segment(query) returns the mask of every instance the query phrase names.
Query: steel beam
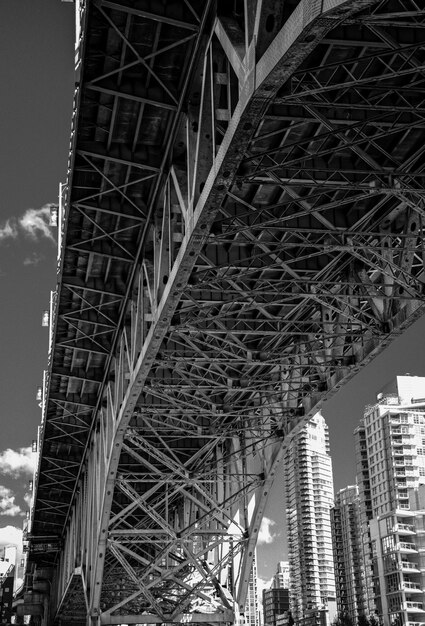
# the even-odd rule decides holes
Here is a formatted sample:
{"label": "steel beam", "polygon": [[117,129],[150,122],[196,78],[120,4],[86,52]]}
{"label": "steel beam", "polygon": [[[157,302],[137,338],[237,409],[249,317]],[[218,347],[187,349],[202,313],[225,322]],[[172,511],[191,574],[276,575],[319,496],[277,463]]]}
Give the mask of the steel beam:
{"label": "steel beam", "polygon": [[[387,0],[326,0],[321,5],[302,0],[289,16],[273,0],[245,3],[241,16],[215,15],[212,4],[200,1],[166,5],[163,16],[116,2],[98,0],[82,11],[80,58],[84,66],[78,91],[58,299],[55,308],[50,368],[46,381],[42,455],[38,471],[33,524],[34,543],[55,523],[62,529],[63,547],[50,561],[57,569],[53,603],[63,624],[73,614],[87,616],[87,624],[232,621],[243,612],[256,540],[270,489],[289,440],[330,396],[421,313],[424,287],[422,175],[418,167],[424,152],[423,98],[419,81],[421,17],[417,11],[386,15]],[[348,22],[358,49],[357,27],[368,22],[380,30],[381,49],[364,38],[361,57],[354,54],[342,35]],[[61,484],[60,523],[53,519],[52,501]],[[59,460],[69,449],[73,467],[67,471]],[[29,556],[34,568],[42,565],[36,549]],[[413,35],[397,36],[409,21]],[[382,70],[378,82],[374,60]],[[341,123],[352,109],[353,119]]]}

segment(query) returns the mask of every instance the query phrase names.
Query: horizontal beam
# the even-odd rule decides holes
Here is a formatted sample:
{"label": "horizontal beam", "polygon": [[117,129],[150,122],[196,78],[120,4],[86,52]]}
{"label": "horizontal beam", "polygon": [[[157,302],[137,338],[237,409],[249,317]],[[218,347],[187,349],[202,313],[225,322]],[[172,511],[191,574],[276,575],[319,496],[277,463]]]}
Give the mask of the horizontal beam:
{"label": "horizontal beam", "polygon": [[77,149],[76,153],[84,157],[99,159],[118,164],[124,165],[124,166],[137,168],[154,172],[158,172],[160,171],[158,167],[155,167],[146,162],[137,161],[134,159],[132,160],[116,156],[112,153],[108,152],[97,152],[90,150],[81,149]]}
{"label": "horizontal beam", "polygon": [[71,339],[69,340],[56,342],[55,346],[67,349],[81,351],[90,353],[102,355],[102,356],[109,355],[109,351],[107,348],[101,349],[99,347],[95,348],[91,346],[91,342],[85,341],[83,345],[74,345],[67,342],[70,341],[80,341],[77,339]]}
{"label": "horizontal beam", "polygon": [[80,367],[76,370],[68,370],[67,368],[55,366],[55,364],[53,364],[51,373],[51,377],[55,377],[72,379],[79,380],[83,382],[97,385],[103,382],[103,374],[99,374],[96,378],[93,374],[86,374]]}
{"label": "horizontal beam", "polygon": [[[62,276],[61,285],[72,290],[82,290],[92,292],[112,298],[116,301],[121,301],[124,297],[124,293],[118,290],[115,286],[111,289],[103,279],[99,278],[88,279],[85,281],[75,276],[66,276]],[[101,307],[112,303],[110,302],[102,302]],[[94,304],[92,308],[97,308]]]}
{"label": "horizontal beam", "polygon": [[[131,264],[135,262],[135,258],[129,252],[127,255],[123,254],[118,254],[117,251],[112,252],[105,249],[99,248],[89,244],[93,244],[93,240],[89,240],[85,241],[82,241],[78,243],[68,245],[66,250],[71,250],[76,251],[80,253],[92,254],[103,258],[112,259],[117,261]],[[117,249],[123,247],[118,243],[114,242]],[[114,246],[110,246],[111,248]]]}
{"label": "horizontal beam", "polygon": [[94,5],[100,6],[132,15],[165,24],[193,31],[197,31],[199,29],[199,25],[169,17],[165,15],[156,14],[150,11],[138,9],[107,0],[95,0]]}
{"label": "horizontal beam", "polygon": [[[223,623],[228,622],[233,623],[235,618],[233,611],[228,610],[218,613],[185,613],[179,614],[171,618],[171,616],[166,616],[166,622],[180,624],[195,623]],[[124,615],[114,616],[103,613],[100,617],[100,624],[107,625],[136,624],[162,624],[165,619],[157,615],[150,614],[132,615]]]}
{"label": "horizontal beam", "polygon": [[132,94],[127,92],[121,91],[115,89],[107,88],[92,84],[88,84],[87,88],[94,91],[115,97],[117,97],[137,102],[141,104],[146,104],[165,109],[174,111],[178,108],[176,104],[172,104],[157,100],[155,100],[145,97]]}

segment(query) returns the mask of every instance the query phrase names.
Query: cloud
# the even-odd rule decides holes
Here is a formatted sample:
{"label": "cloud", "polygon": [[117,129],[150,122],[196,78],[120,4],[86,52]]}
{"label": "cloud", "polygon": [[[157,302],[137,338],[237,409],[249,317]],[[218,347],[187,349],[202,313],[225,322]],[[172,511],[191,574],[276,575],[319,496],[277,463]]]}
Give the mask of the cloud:
{"label": "cloud", "polygon": [[13,217],[9,218],[3,225],[0,225],[0,243],[8,240],[17,239],[20,234],[27,236],[36,241],[43,239],[47,239],[55,243],[54,231],[57,229],[51,225],[51,208],[56,205],[52,203],[48,203],[38,209],[28,208],[20,218]]}
{"label": "cloud", "polygon": [[19,220],[19,225],[21,229],[33,239],[37,239],[41,237],[44,237],[55,241],[50,223],[51,204],[47,204],[39,209],[28,209]]}
{"label": "cloud", "polygon": [[23,498],[28,507],[30,508],[32,504],[33,498],[33,497],[32,493],[26,492]]}
{"label": "cloud", "polygon": [[6,545],[10,545],[10,544],[18,546],[19,549],[22,550],[22,529],[18,528],[14,526],[9,525],[0,529],[0,546]]}
{"label": "cloud", "polygon": [[[3,548],[7,546],[16,546],[16,558],[15,565],[19,568],[21,562],[23,550],[23,530],[13,525],[9,525],[4,527],[0,527],[0,551],[3,555]],[[21,578],[16,577],[14,588],[15,590],[19,588],[23,582]],[[18,570],[15,570],[15,575],[22,572]],[[8,556],[13,558],[13,551]]]}
{"label": "cloud", "polygon": [[7,220],[5,224],[3,224],[5,225],[0,227],[0,241],[7,239],[13,239],[17,237],[18,233],[16,226],[13,222],[12,220]]}
{"label": "cloud", "polygon": [[267,517],[263,517],[260,529],[258,536],[258,542],[257,540],[258,545],[266,544],[270,544],[273,542],[276,535],[275,533],[272,533],[271,529],[276,523],[276,522]]}
{"label": "cloud", "polygon": [[265,579],[261,577],[257,576],[257,595],[259,607],[260,612],[262,613],[263,609],[263,590],[267,590],[272,588],[271,587],[273,582],[273,577],[269,579]]}
{"label": "cloud", "polygon": [[30,446],[25,448],[20,448],[17,450],[13,450],[9,448],[0,453],[0,473],[11,476],[15,478],[23,474],[33,474],[35,466],[35,456]]}
{"label": "cloud", "polygon": [[0,484],[0,516],[16,516],[22,514],[22,508],[15,503],[15,496],[11,489],[5,487]]}
{"label": "cloud", "polygon": [[270,579],[265,579],[261,577],[257,577],[257,586],[259,594],[262,596],[262,591],[270,589],[273,582],[273,577],[269,578]]}
{"label": "cloud", "polygon": [[39,263],[43,258],[43,256],[33,252],[31,256],[25,258],[23,262],[23,265],[28,266],[35,266],[39,264]]}

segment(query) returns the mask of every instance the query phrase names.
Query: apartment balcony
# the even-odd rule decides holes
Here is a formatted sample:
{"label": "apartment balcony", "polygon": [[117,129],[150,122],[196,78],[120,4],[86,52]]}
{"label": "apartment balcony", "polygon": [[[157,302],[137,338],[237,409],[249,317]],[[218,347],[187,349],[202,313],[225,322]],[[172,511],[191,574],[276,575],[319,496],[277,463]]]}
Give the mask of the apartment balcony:
{"label": "apartment balcony", "polygon": [[[395,459],[399,458],[414,457],[416,458],[416,454],[412,450],[412,446],[408,446],[404,445],[403,447],[399,446],[393,446],[393,450]],[[409,463],[405,463],[405,465],[410,465]]]}
{"label": "apartment balcony", "polygon": [[419,583],[417,583],[409,581],[405,581],[401,583],[401,589],[407,592],[412,593],[421,593],[424,591]]}
{"label": "apartment balcony", "polygon": [[392,437],[391,442],[392,445],[398,447],[404,445],[410,446],[413,445],[412,442],[412,435],[409,435],[411,436],[404,434],[406,435]]}
{"label": "apartment balcony", "polygon": [[407,510],[399,509],[397,507],[396,514],[397,518],[412,518],[413,516],[412,512],[411,510]]}
{"label": "apartment balcony", "polygon": [[402,560],[399,566],[402,571],[413,572],[420,572],[420,570],[417,565],[417,564],[410,562],[411,561]]}
{"label": "apartment balcony", "polygon": [[403,506],[400,508],[406,508],[406,504],[407,506],[409,503],[409,498],[407,493],[402,492],[398,492],[397,495],[397,501]]}
{"label": "apartment balcony", "polygon": [[398,456],[402,455],[403,457],[407,457],[408,459],[407,465],[411,465],[410,460],[417,456],[415,446],[412,444],[408,445],[409,444],[405,443],[403,448],[403,444],[396,446],[392,445],[392,449],[394,456]]}
{"label": "apartment balcony", "polygon": [[415,543],[409,542],[398,542],[396,545],[396,549],[401,552],[404,553],[415,553],[418,551]]}
{"label": "apartment balcony", "polygon": [[406,455],[404,455],[402,451],[397,449],[393,449],[393,463],[396,468],[399,467],[406,467],[413,468],[413,460],[411,460],[412,455],[408,454],[409,458],[406,462]]}
{"label": "apartment balcony", "polygon": [[406,472],[405,468],[401,469],[396,469],[395,474],[396,477],[400,477],[405,478],[406,476]]}
{"label": "apartment balcony", "polygon": [[406,610],[407,612],[416,613],[425,613],[423,603],[421,602],[406,601],[405,603],[402,603],[403,610]]}
{"label": "apartment balcony", "polygon": [[409,498],[407,491],[405,492],[401,491],[397,493],[397,500],[403,505],[404,505],[408,504]]}
{"label": "apartment balcony", "polygon": [[391,442],[392,444],[401,445],[405,444],[409,446],[412,445],[413,436],[408,433],[404,433],[403,436],[399,435],[394,435],[394,433],[391,437]]}

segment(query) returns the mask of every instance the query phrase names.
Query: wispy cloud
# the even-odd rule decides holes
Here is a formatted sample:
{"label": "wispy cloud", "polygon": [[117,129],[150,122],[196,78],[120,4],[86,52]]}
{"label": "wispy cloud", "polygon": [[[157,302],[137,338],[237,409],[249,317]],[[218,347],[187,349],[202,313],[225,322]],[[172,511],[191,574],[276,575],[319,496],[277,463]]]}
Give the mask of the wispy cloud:
{"label": "wispy cloud", "polygon": [[258,536],[258,542],[257,540],[258,545],[266,544],[270,544],[274,541],[276,534],[271,531],[272,527],[277,524],[275,521],[267,517],[263,517],[260,529]]}
{"label": "wispy cloud", "polygon": [[0,226],[0,242],[3,240],[11,239],[15,239],[18,235],[18,231],[16,225],[13,220],[8,219],[3,226]]}
{"label": "wispy cloud", "polygon": [[273,582],[273,577],[266,579],[258,576],[257,579],[257,595],[260,612],[262,613],[263,607],[263,590],[267,590],[272,588],[271,587]]}
{"label": "wispy cloud", "polygon": [[9,448],[0,453],[0,473],[16,478],[24,474],[32,474],[35,466],[35,456],[30,447],[26,447],[15,450]]}
{"label": "wispy cloud", "polygon": [[32,493],[26,492],[23,498],[29,509],[31,506],[33,497]]}
{"label": "wispy cloud", "polygon": [[13,517],[19,515],[23,513],[21,507],[15,503],[15,496],[12,490],[1,485],[0,486],[0,516],[9,516]]}
{"label": "wispy cloud", "polygon": [[257,582],[258,592],[259,597],[262,597],[262,591],[265,590],[270,589],[273,582],[273,577],[266,579],[262,577],[258,576],[257,578]]}
{"label": "wispy cloud", "polygon": [[16,239],[21,235],[26,236],[36,241],[43,239],[47,239],[55,243],[54,228],[50,224],[51,209],[53,205],[51,202],[38,209],[28,208],[22,216],[18,218],[14,217],[9,218],[4,224],[0,225],[0,243],[4,242],[8,240]]}
{"label": "wispy cloud", "polygon": [[43,258],[43,256],[33,252],[30,256],[26,257],[23,262],[23,265],[28,266],[34,266],[38,265]]}
{"label": "wispy cloud", "polygon": [[20,228],[32,238],[36,239],[44,237],[55,241],[50,223],[51,204],[47,204],[39,209],[28,209],[18,221]]}

